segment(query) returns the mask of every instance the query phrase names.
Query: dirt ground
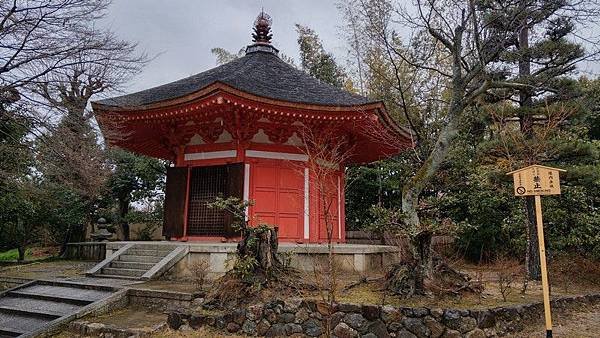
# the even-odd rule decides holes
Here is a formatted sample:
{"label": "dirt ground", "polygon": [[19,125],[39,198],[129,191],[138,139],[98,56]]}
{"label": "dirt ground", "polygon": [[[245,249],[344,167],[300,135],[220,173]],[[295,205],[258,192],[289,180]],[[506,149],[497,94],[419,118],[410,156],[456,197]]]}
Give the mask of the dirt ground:
{"label": "dirt ground", "polygon": [[0,277],[7,277],[31,279],[48,279],[73,277],[83,275],[86,271],[92,267],[97,263],[93,262],[58,260],[53,260],[51,261],[47,261],[28,263],[21,265],[8,266],[0,267]]}
{"label": "dirt ground", "polygon": [[[583,309],[577,312],[561,316],[554,316],[553,329],[553,336],[563,338],[596,338],[600,336],[600,305],[597,305],[588,309]],[[530,327],[515,337],[521,338],[538,337],[545,337],[545,328],[543,323],[541,323],[534,327]]]}

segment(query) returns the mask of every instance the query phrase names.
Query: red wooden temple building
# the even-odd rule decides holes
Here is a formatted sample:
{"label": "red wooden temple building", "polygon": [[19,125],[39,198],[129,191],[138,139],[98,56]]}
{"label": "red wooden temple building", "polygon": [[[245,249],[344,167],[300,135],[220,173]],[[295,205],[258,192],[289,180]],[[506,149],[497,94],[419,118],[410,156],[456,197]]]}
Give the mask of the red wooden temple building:
{"label": "red wooden temple building", "polygon": [[[245,56],[204,72],[170,83],[135,93],[94,102],[93,107],[107,143],[141,154],[172,161],[173,165],[167,171],[163,234],[170,240],[221,240],[236,239],[226,212],[206,206],[218,196],[234,196],[255,202],[248,210],[250,221],[278,225],[280,241],[318,243],[327,239],[319,200],[308,163],[312,160],[304,149],[301,128],[307,128],[316,134],[329,132],[352,143],[352,153],[338,170],[330,213],[333,217],[333,241],[345,242],[344,171],[346,165],[367,163],[391,156],[413,145],[410,132],[394,123],[381,101],[373,101],[321,82],[281,60],[275,47],[271,45],[270,18],[262,12],[255,23],[252,45],[247,47]],[[387,136],[400,141],[391,146],[374,140],[363,126],[369,124]]]}

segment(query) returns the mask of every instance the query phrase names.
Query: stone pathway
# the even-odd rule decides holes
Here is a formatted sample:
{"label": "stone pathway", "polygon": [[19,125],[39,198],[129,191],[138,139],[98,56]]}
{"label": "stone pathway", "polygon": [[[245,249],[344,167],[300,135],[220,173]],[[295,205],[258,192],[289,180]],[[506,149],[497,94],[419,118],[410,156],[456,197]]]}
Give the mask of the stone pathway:
{"label": "stone pathway", "polygon": [[36,281],[17,288],[10,290],[0,296],[0,338],[9,337],[16,337],[31,334],[78,313],[91,304],[106,299],[116,291],[114,288],[73,283],[62,281]]}

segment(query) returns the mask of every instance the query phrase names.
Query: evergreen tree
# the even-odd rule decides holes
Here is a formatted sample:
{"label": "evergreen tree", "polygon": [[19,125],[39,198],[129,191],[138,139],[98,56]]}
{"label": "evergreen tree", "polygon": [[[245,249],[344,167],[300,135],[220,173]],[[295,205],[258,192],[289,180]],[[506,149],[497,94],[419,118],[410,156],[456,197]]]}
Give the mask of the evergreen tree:
{"label": "evergreen tree", "polygon": [[[566,76],[572,75],[576,68],[576,64],[587,56],[581,45],[570,40],[576,28],[572,11],[586,10],[573,1],[555,0],[543,0],[539,1],[520,1],[509,3],[502,1],[484,1],[479,5],[488,13],[487,22],[493,30],[502,32],[518,29],[518,36],[498,58],[499,66],[496,70],[496,76],[508,82],[520,84],[516,87],[489,94],[489,99],[496,102],[509,100],[517,104],[508,114],[518,118],[520,129],[527,141],[534,137],[534,124],[538,122],[543,123],[547,116],[546,110],[548,104],[571,99],[579,95],[575,81]],[[529,277],[537,280],[541,278],[534,203],[534,197],[526,197],[525,209],[526,215],[527,240],[526,264]],[[517,166],[528,165],[527,159],[521,159]]]}
{"label": "evergreen tree", "polygon": [[324,82],[340,88],[345,86],[347,77],[342,68],[338,66],[332,54],[326,52],[318,35],[314,30],[308,27],[296,24],[296,30],[298,34],[298,43],[300,50],[301,68],[309,74],[318,79]]}

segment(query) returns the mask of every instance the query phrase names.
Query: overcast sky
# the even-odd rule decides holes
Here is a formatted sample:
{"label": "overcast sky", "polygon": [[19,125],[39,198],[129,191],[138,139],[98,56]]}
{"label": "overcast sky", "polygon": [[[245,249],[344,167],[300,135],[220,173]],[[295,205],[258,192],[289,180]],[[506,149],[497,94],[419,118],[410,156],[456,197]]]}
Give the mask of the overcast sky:
{"label": "overcast sky", "polygon": [[157,57],[126,87],[125,92],[132,92],[163,84],[213,68],[217,61],[210,51],[214,47],[222,47],[230,51],[235,52],[251,43],[251,33],[254,20],[263,7],[273,20],[273,43],[281,52],[298,60],[297,35],[294,26],[295,22],[306,25],[316,30],[320,36],[326,49],[334,54],[342,62],[345,56],[344,44],[339,35],[341,19],[334,0],[300,0],[288,1],[266,0],[224,0],[219,1],[163,0],[114,0],[105,23],[122,38],[131,41],[137,41],[141,49]]}
{"label": "overcast sky", "polygon": [[[297,36],[294,26],[295,22],[306,25],[317,31],[327,51],[333,53],[342,65],[346,56],[345,43],[340,36],[341,16],[336,7],[336,0],[161,0],[114,0],[104,23],[124,39],[139,42],[140,49],[156,57],[124,90],[129,93],[174,81],[215,67],[217,61],[210,51],[214,47],[222,47],[234,53],[251,43],[252,24],[262,8],[273,18],[273,43],[281,52],[298,60]],[[589,76],[596,76],[600,67],[597,62],[585,62],[579,69]],[[598,31],[597,22],[592,31]],[[598,45],[591,48],[598,51]]]}

